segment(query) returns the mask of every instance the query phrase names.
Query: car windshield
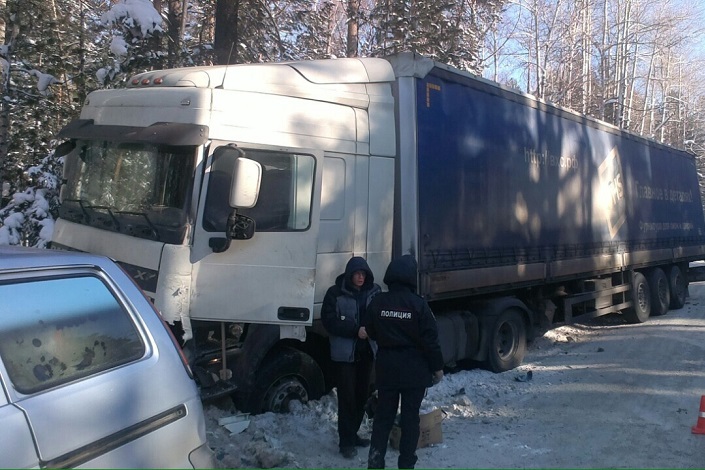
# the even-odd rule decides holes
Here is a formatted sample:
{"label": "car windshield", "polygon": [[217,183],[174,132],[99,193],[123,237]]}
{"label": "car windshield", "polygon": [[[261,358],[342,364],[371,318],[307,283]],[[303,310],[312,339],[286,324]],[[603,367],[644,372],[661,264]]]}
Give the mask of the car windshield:
{"label": "car windshield", "polygon": [[60,215],[64,219],[126,234],[171,243],[182,243],[188,219],[188,206],[191,196],[195,162],[196,147],[177,147],[138,143],[122,143],[103,141],[78,141],[74,151],[65,157],[64,175],[66,183],[62,189]]}

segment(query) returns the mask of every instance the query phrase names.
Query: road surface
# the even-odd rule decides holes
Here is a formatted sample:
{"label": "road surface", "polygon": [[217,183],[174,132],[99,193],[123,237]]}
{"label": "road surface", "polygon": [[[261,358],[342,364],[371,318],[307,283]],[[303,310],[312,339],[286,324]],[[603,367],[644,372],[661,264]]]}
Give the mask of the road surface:
{"label": "road surface", "polygon": [[[423,408],[440,407],[446,415],[442,425],[444,443],[418,450],[418,467],[453,468],[705,468],[705,435],[692,434],[691,428],[699,424],[700,399],[705,393],[705,283],[690,284],[690,295],[685,307],[639,325],[626,325],[619,316],[603,317],[588,325],[563,326],[549,330],[532,344],[522,367],[497,375],[480,369],[448,374],[439,385],[429,390]],[[361,449],[357,458],[346,461],[337,451],[335,396],[334,392],[317,401],[296,406],[292,413],[284,415],[267,414],[251,417],[249,427],[241,433],[230,435],[216,420],[238,412],[223,405],[206,407],[209,442],[223,467],[344,468],[366,468],[367,449]],[[387,468],[395,468],[398,453],[390,449],[387,455]],[[365,422],[360,432],[369,437],[371,422]]]}

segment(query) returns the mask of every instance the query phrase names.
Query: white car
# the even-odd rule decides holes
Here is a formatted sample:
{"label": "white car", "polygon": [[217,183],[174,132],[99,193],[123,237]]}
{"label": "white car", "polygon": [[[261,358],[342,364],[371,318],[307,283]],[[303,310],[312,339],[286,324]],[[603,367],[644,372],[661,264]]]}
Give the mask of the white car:
{"label": "white car", "polygon": [[0,246],[0,418],[0,467],[19,468],[37,467],[138,468],[214,468],[213,453],[206,443],[205,420],[198,390],[182,352],[151,303],[120,267],[107,258],[87,254]]}

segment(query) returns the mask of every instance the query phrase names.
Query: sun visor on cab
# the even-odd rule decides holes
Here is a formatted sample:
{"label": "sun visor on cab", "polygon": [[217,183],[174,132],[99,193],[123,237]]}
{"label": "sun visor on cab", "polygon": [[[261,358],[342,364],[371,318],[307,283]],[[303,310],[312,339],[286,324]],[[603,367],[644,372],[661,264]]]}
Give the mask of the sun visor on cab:
{"label": "sun visor on cab", "polygon": [[61,130],[57,137],[67,139],[80,139],[101,140],[123,142],[136,142],[173,145],[179,146],[184,145],[203,145],[208,139],[209,131],[208,126],[185,123],[170,123],[162,122],[153,124],[147,127],[120,126],[114,125],[95,125],[93,120],[79,119],[73,121]]}

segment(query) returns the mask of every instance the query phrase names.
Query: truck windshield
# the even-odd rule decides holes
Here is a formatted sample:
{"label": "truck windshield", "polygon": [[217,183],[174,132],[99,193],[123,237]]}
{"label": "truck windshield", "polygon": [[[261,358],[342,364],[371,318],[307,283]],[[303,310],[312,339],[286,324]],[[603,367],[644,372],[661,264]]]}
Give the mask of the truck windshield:
{"label": "truck windshield", "polygon": [[67,220],[133,236],[177,244],[183,242],[188,220],[188,206],[191,196],[195,163],[196,147],[175,147],[138,143],[121,143],[102,141],[79,141],[74,151],[65,157],[64,174],[65,182],[61,194],[60,217]]}

